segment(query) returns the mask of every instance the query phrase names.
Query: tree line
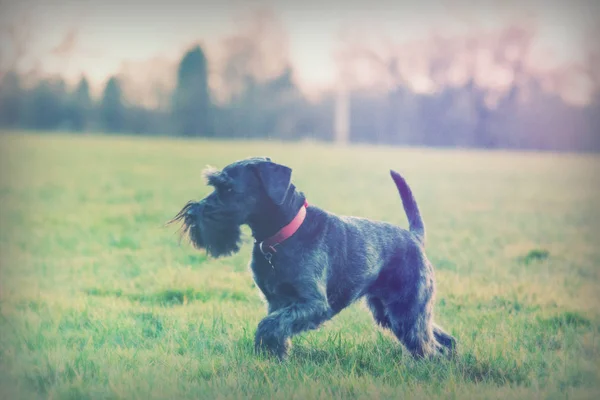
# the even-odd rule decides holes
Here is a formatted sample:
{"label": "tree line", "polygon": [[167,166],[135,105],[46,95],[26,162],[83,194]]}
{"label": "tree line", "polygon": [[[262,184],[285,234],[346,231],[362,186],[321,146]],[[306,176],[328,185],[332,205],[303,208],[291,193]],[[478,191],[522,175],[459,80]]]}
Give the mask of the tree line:
{"label": "tree line", "polygon": [[[428,60],[428,75],[437,89],[424,93],[413,90],[401,67],[402,60],[412,58],[406,53],[391,53],[376,56],[354,42],[342,62],[349,66],[365,61],[389,79],[384,89],[357,85],[349,90],[349,138],[351,142],[404,145],[558,150],[567,151],[600,151],[600,91],[596,89],[590,101],[584,105],[571,105],[555,92],[545,89],[541,77],[527,70],[519,60],[523,60],[532,38],[527,33],[511,28],[497,34],[484,44],[500,54],[494,62],[512,73],[513,79],[507,89],[494,97],[489,88],[477,82],[474,70],[461,84],[450,84],[447,71],[451,70],[460,40],[437,41]],[[0,84],[0,128],[49,131],[51,130],[219,138],[245,138],[294,140],[306,138],[328,141],[334,140],[335,103],[336,93],[325,94],[318,101],[306,99],[295,82],[293,69],[288,63],[275,74],[260,78],[249,68],[260,56],[252,43],[236,40],[225,66],[222,78],[233,88],[225,101],[218,101],[209,84],[209,62],[201,46],[194,46],[183,55],[175,71],[176,83],[166,107],[151,107],[129,102],[124,93],[122,79],[115,75],[108,79],[98,100],[91,97],[89,81],[84,77],[71,89],[62,78],[39,79],[34,85],[25,85],[22,77],[14,72],[5,73]],[[522,52],[516,57],[502,56],[508,48]]]}
{"label": "tree line", "polygon": [[296,139],[308,136],[329,139],[329,114],[327,100],[316,105],[305,99],[294,82],[291,67],[276,76],[264,81],[259,81],[250,76],[244,76],[243,91],[235,95],[225,104],[218,104],[213,100],[208,83],[207,60],[201,46],[195,46],[184,55],[176,70],[177,82],[171,96],[169,109],[151,108],[129,102],[124,93],[122,79],[115,75],[108,79],[98,101],[92,98],[88,81],[84,76],[74,88],[69,88],[63,79],[59,77],[40,80],[31,87],[24,86],[22,77],[12,71],[5,74],[0,83],[0,128],[50,131],[63,130],[78,132],[94,131],[118,134],[154,134],[196,137],[260,138],[271,137],[286,139]]}

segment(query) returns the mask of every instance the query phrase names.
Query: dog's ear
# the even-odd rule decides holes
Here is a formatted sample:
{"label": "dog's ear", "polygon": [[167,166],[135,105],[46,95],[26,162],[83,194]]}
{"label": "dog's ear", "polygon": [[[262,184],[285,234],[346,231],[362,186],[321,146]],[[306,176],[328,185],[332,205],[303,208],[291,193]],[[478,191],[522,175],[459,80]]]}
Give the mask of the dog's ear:
{"label": "dog's ear", "polygon": [[289,189],[291,182],[291,175],[292,171],[289,167],[271,162],[262,162],[257,165],[258,175],[268,196],[272,199],[275,204],[280,205],[282,204]]}

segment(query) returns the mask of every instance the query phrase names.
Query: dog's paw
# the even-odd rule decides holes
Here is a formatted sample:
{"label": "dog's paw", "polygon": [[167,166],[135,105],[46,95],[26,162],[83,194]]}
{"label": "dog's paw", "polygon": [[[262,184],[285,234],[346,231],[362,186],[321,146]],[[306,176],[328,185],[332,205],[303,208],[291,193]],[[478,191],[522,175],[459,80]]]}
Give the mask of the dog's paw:
{"label": "dog's paw", "polygon": [[265,341],[265,338],[257,338],[255,345],[255,353],[260,354],[266,355],[270,357],[276,357],[280,361],[284,361],[287,359],[291,345],[291,339],[277,340],[269,340]]}
{"label": "dog's paw", "polygon": [[290,339],[282,336],[277,330],[275,322],[267,318],[261,322],[258,327],[255,338],[255,351],[259,354],[266,354],[270,356],[276,356],[278,359],[283,360],[287,357],[291,343]]}

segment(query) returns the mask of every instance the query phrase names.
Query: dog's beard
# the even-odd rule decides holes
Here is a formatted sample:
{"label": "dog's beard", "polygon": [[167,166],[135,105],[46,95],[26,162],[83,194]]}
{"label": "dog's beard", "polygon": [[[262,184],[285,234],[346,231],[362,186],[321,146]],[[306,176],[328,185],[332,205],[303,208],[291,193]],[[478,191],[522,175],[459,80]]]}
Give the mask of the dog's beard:
{"label": "dog's beard", "polygon": [[176,216],[167,223],[182,222],[182,226],[180,232],[182,237],[187,236],[195,248],[206,250],[208,254],[216,258],[224,256],[230,255],[239,251],[241,242],[241,229],[240,224],[235,221],[233,213],[228,213],[223,211],[206,213],[200,218],[194,210],[196,202],[188,202]]}

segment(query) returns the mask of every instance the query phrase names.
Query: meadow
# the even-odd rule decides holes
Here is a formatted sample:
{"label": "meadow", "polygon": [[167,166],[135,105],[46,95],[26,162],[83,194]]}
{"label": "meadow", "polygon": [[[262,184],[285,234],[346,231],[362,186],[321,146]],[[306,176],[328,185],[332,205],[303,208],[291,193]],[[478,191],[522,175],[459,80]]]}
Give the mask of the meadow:
{"label": "meadow", "polygon": [[[554,154],[355,146],[343,147],[313,143],[245,142],[2,132],[0,136],[0,396],[4,399],[245,399],[361,399],[436,398],[475,399],[571,399],[600,398],[599,226],[600,158],[592,155]],[[247,228],[243,251],[229,258],[213,260],[177,237],[177,227],[162,225],[188,201],[208,194],[200,173],[206,164],[221,167],[239,158],[266,155],[293,168],[293,181],[311,203],[339,214],[362,216],[408,226],[401,203],[388,171],[392,168],[403,174],[413,189],[427,227],[427,252],[437,271],[436,320],[457,338],[460,346],[455,360],[424,361],[412,359],[390,333],[376,328],[363,302],[355,304],[318,330],[295,337],[290,359],[284,363],[253,354],[253,334],[266,309],[248,269],[251,240]]]}

